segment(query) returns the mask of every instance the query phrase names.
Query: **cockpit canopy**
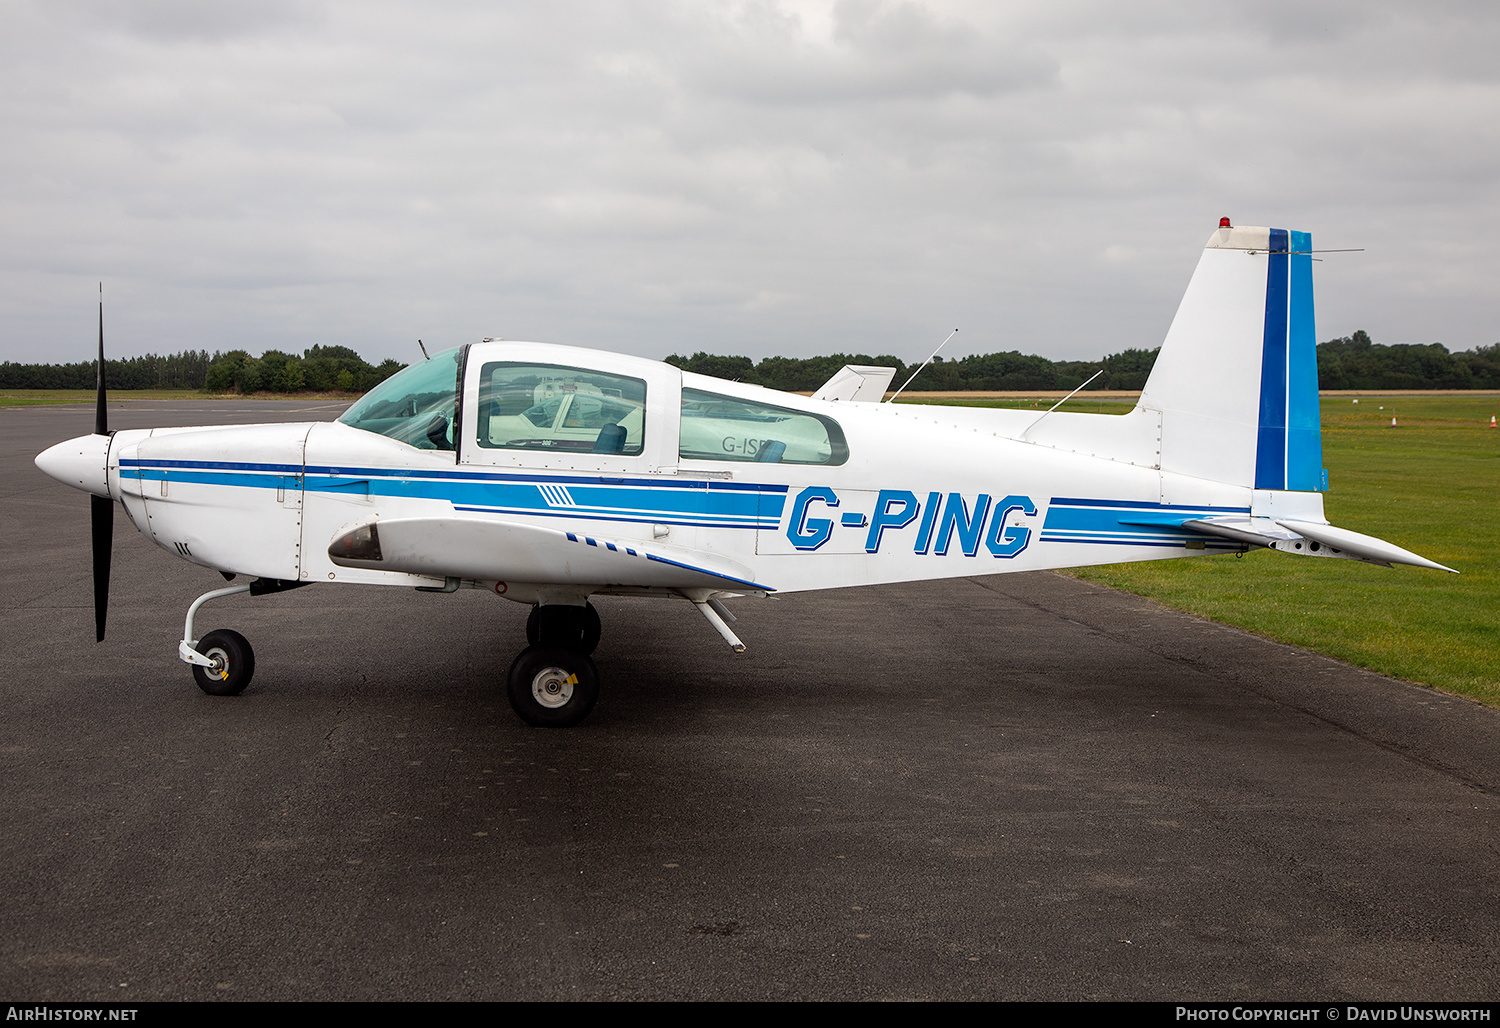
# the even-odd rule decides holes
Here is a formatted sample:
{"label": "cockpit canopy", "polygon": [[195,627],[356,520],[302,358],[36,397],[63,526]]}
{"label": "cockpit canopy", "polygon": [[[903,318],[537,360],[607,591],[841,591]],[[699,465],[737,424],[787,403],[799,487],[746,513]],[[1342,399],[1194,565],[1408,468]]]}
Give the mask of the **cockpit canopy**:
{"label": "cockpit canopy", "polygon": [[[338,421],[418,448],[453,451],[459,441],[464,463],[519,459],[519,454],[503,458],[503,451],[528,451],[570,461],[588,454],[602,459],[644,456],[648,445],[671,447],[672,431],[662,423],[677,409],[677,460],[815,465],[841,465],[849,458],[848,446],[839,424],[827,415],[684,385],[676,369],[635,358],[608,357],[617,370],[546,362],[552,356],[582,357],[592,352],[536,344],[504,344],[504,349],[485,343],[443,351],[394,375],[357,402]],[[459,436],[461,376],[469,378],[467,399],[477,410],[463,414],[463,436]],[[663,465],[676,463],[668,451],[651,458]],[[500,355],[534,359],[483,360]],[[654,400],[648,414],[648,380]]]}
{"label": "cockpit canopy", "polygon": [[453,450],[462,351],[460,347],[441,352],[420,363],[409,366],[378,385],[348,409],[338,420],[345,425],[389,437],[421,449]]}

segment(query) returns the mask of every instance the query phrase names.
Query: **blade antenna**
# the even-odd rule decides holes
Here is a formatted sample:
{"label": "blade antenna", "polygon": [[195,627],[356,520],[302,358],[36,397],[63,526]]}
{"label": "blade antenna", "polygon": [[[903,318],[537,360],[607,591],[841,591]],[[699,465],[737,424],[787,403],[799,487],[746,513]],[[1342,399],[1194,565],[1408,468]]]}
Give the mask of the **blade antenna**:
{"label": "blade antenna", "polygon": [[956,327],[938,346],[927,359],[886,402],[888,403],[893,402],[900,394],[937,355],[944,345],[957,333],[958,329]]}
{"label": "blade antenna", "polygon": [[423,354],[425,360],[430,360],[430,356],[429,356],[421,339],[417,340],[420,349]]}

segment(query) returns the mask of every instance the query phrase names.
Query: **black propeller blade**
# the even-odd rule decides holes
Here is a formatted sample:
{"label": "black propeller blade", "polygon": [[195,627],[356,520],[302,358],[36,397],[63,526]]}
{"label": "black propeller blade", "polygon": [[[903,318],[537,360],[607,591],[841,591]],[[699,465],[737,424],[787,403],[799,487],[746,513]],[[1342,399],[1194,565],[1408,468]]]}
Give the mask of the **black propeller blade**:
{"label": "black propeller blade", "polygon": [[108,436],[105,388],[105,367],[102,301],[102,282],[100,288],[98,354],[96,374],[96,420],[94,434]]}
{"label": "black propeller blade", "polygon": [[[96,634],[96,641],[102,641],[105,634],[112,548],[114,507],[112,499],[91,495],[91,523],[93,580]],[[105,368],[101,283],[99,309],[99,342],[96,384],[97,388],[95,434],[108,436],[105,384]]]}
{"label": "black propeller blade", "polygon": [[96,631],[96,641],[102,641],[105,634],[111,564],[114,508],[112,499],[91,495],[91,516],[94,600]]}

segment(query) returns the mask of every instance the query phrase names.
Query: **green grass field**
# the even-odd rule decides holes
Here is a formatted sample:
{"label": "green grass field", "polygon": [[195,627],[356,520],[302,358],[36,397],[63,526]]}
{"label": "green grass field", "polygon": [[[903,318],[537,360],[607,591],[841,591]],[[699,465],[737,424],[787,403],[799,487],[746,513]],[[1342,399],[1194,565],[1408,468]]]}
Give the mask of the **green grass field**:
{"label": "green grass field", "polygon": [[1106,566],[1074,571],[1078,577],[1153,598],[1168,605],[1386,674],[1436,687],[1500,708],[1500,562],[1495,547],[1500,528],[1500,429],[1488,428],[1490,415],[1500,413],[1500,398],[1457,396],[1366,396],[1356,405],[1347,397],[1322,399],[1324,465],[1329,469],[1331,489],[1324,502],[1331,523],[1383,538],[1458,570],[1460,575],[1409,567],[1383,568],[1353,561],[1294,557],[1258,550],[1239,559],[1225,556]]}
{"label": "green grass field", "polygon": [[[0,391],[0,407],[86,403],[92,403],[97,396],[93,389],[76,390],[30,390],[18,389]],[[111,394],[111,399],[185,399],[203,397],[201,391],[185,389],[158,389],[154,390],[134,390],[123,392],[118,396]]]}

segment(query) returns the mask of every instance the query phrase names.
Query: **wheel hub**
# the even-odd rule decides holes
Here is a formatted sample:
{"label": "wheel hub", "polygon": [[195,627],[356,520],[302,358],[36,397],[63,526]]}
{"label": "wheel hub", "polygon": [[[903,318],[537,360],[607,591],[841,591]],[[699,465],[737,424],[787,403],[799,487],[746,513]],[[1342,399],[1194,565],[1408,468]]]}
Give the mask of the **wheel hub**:
{"label": "wheel hub", "polygon": [[537,702],[545,707],[555,709],[566,705],[573,698],[574,688],[578,681],[576,676],[564,669],[556,667],[548,667],[539,671],[533,678],[532,693]]}

